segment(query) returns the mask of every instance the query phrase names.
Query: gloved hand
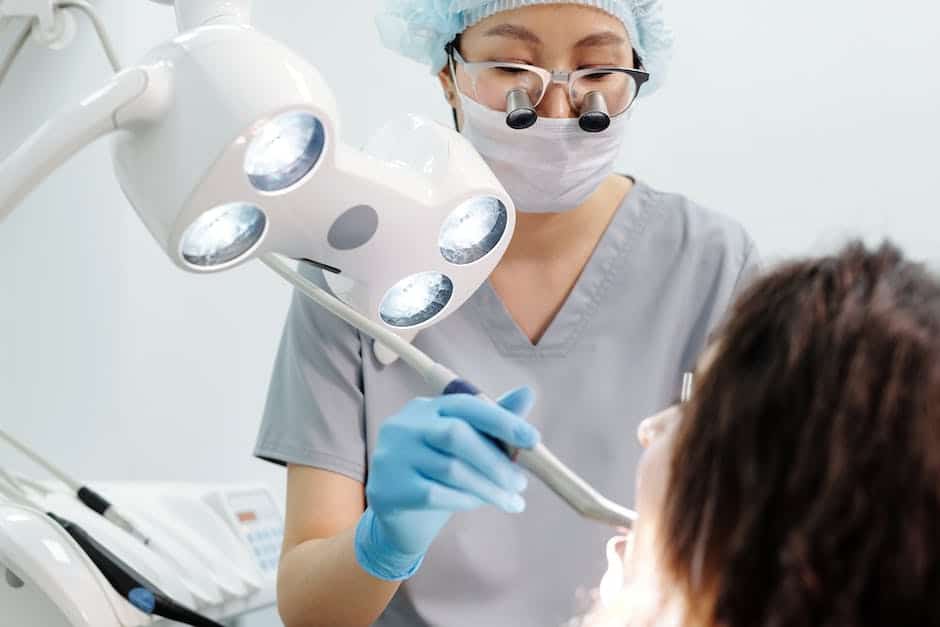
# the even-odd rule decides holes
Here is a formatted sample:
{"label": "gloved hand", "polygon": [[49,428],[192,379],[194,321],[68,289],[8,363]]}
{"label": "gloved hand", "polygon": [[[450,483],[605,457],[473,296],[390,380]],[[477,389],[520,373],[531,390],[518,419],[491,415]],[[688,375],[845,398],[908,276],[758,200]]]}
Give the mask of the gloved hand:
{"label": "gloved hand", "polygon": [[495,404],[469,395],[457,395],[415,399],[384,423],[380,430],[366,486],[367,508],[357,526],[355,537],[356,557],[362,568],[375,577],[386,580],[404,580],[415,573],[435,537],[455,512],[471,510],[490,504],[512,513],[522,512],[525,505],[520,493],[526,488],[527,479],[522,469],[483,434],[489,434],[517,448],[533,448],[539,441],[538,431],[524,420],[534,402],[534,392],[525,387],[510,392]]}

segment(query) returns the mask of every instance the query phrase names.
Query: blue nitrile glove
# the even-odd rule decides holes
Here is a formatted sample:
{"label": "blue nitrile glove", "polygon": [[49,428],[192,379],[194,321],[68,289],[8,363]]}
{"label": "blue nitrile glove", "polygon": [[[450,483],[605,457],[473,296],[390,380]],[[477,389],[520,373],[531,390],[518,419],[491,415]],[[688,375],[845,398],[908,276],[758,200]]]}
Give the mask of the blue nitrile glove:
{"label": "blue nitrile glove", "polygon": [[366,486],[367,508],[357,526],[355,537],[356,558],[363,569],[375,577],[386,580],[403,580],[414,574],[435,537],[455,512],[471,510],[490,504],[512,513],[522,512],[525,505],[520,493],[526,488],[527,479],[522,469],[483,434],[489,434],[516,448],[532,448],[539,442],[539,433],[523,419],[534,403],[534,393],[525,386],[509,393],[495,404],[469,395],[457,395],[414,399],[397,414],[387,419],[380,430]]}

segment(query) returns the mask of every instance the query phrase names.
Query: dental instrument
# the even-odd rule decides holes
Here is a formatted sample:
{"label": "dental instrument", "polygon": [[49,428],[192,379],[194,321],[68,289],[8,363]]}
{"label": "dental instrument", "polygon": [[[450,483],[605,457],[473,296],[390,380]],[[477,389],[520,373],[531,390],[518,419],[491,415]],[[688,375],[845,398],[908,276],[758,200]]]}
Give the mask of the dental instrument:
{"label": "dental instrument", "polygon": [[[200,605],[209,606],[216,605],[224,601],[220,591],[232,599],[244,595],[246,591],[259,589],[261,584],[257,577],[241,569],[236,569],[234,573],[222,572],[206,563],[200,565],[194,555],[199,555],[182,547],[179,542],[173,541],[165,534],[157,541],[145,530],[98,492],[76,480],[43,456],[0,427],[0,438],[33,462],[47,471],[70,490],[77,500],[89,509],[104,518],[177,567],[186,585]],[[35,491],[46,494],[52,491],[32,480],[15,478],[0,468],[0,478],[6,478],[7,482],[18,487],[17,483],[28,486]]]}
{"label": "dental instrument", "polygon": [[[261,257],[263,262],[293,285],[301,292],[337,316],[381,342],[421,375],[435,394],[466,393],[491,400],[476,387],[389,330],[373,324],[370,320],[309,281],[286,263],[272,255]],[[542,442],[531,449],[514,449],[496,440],[497,445],[512,459],[528,470],[583,517],[615,527],[632,528],[637,518],[636,513],[606,498],[564,464]]]}
{"label": "dental instrument", "polygon": [[144,614],[162,617],[195,627],[222,627],[220,624],[176,602],[167,594],[128,564],[109,550],[80,525],[65,517],[46,510],[43,504],[33,499],[19,486],[9,473],[3,470],[0,474],[0,493],[16,504],[29,508],[34,508],[53,520],[70,536],[92,562],[116,592]]}
{"label": "dental instrument", "polygon": [[691,399],[694,381],[694,373],[690,372],[686,372],[683,376],[682,385],[680,396],[680,402],[683,403],[687,402]]}

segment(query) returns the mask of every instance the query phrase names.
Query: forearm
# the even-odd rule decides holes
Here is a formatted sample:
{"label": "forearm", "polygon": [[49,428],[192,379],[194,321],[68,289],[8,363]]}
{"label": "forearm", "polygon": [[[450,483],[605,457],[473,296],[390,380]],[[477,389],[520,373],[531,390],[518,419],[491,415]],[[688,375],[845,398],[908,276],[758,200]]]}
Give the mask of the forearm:
{"label": "forearm", "polygon": [[354,528],[327,539],[308,540],[290,549],[282,556],[278,578],[278,608],[285,627],[366,627],[372,624],[384,610],[397,590],[400,583],[380,580],[366,573],[358,563],[355,555]]}

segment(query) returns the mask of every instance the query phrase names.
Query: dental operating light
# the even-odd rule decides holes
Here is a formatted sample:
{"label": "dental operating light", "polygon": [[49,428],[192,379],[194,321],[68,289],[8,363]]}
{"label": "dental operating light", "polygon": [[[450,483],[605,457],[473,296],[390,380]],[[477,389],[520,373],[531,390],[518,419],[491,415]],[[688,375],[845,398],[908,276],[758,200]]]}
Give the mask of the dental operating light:
{"label": "dental operating light", "polygon": [[399,328],[411,327],[431,319],[440,313],[449,302],[453,293],[453,284],[447,276],[433,272],[426,272],[406,278],[391,288],[380,303],[380,314],[383,320],[391,326]]}
{"label": "dental operating light", "polygon": [[497,198],[475,198],[464,203],[450,214],[441,228],[439,244],[442,255],[450,262],[459,265],[469,264],[479,260],[493,250],[502,239],[508,223],[508,212],[506,206]]}
{"label": "dental operating light", "polygon": [[[420,330],[437,323],[456,311],[492,272],[508,246],[517,220],[512,201],[468,140],[447,127],[409,115],[380,129],[362,152],[341,142],[336,101],[319,72],[299,55],[249,26],[251,0],[177,0],[175,6],[181,34],[149,52],[139,64],[120,72],[101,89],[44,125],[0,166],[0,220],[40,182],[82,147],[106,135],[113,137],[112,161],[122,190],[160,247],[179,268],[192,273],[217,273],[257,258],[317,303],[376,340],[376,355],[384,364],[402,358],[425,378],[434,394],[480,392],[410,344]],[[551,454],[543,444],[531,450],[504,450],[587,518],[629,528],[636,515],[604,498]],[[321,268],[332,295],[307,280],[279,257],[310,262]]]}
{"label": "dental operating light", "polygon": [[254,205],[246,203],[231,203],[207,211],[197,218],[184,232],[181,243],[181,253],[184,260],[191,265],[199,267],[211,267],[224,264],[238,259],[251,250],[256,243],[263,237],[266,229],[267,219],[263,211]]}
{"label": "dental operating light", "polygon": [[322,123],[313,115],[303,112],[287,112],[265,124],[252,140],[245,157],[245,171],[253,185],[259,190],[271,192],[280,191],[296,183],[309,173],[321,157],[325,142],[325,134]]}

